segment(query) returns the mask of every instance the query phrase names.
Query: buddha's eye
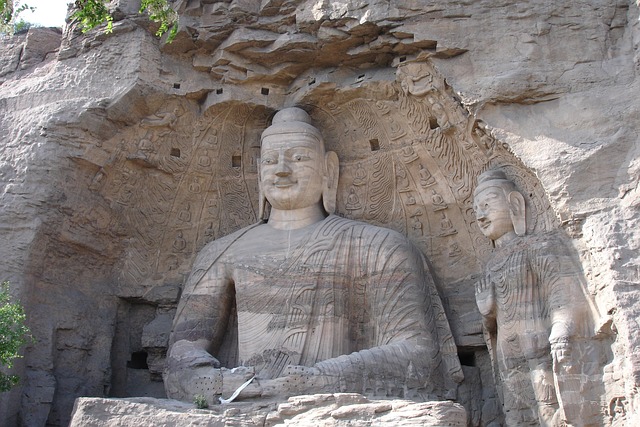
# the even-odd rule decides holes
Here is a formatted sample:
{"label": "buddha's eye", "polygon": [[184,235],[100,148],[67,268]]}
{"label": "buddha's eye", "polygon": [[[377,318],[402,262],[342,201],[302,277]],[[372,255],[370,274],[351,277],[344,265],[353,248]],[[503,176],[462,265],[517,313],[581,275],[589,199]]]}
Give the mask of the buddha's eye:
{"label": "buddha's eye", "polygon": [[263,159],[262,157],[261,163],[267,165],[275,164],[276,162],[275,158],[271,157],[264,157]]}
{"label": "buddha's eye", "polygon": [[309,157],[305,155],[300,153],[297,153],[292,156],[292,159],[297,162],[300,161],[308,160],[309,158]]}

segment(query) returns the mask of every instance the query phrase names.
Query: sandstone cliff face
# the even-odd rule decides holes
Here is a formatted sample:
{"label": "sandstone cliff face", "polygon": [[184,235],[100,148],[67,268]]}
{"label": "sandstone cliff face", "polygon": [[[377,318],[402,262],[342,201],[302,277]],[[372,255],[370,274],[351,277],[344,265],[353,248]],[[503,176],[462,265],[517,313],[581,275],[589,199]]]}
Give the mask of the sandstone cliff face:
{"label": "sandstone cliff face", "polygon": [[606,390],[603,396],[603,423],[632,425],[640,412],[638,355],[640,306],[636,288],[640,280],[640,163],[639,122],[640,12],[634,0],[583,2],[443,1],[176,1],[182,27],[175,42],[166,46],[152,36],[145,18],[134,15],[135,1],[120,0],[120,19],[111,35],[40,29],[4,41],[0,50],[0,176],[2,259],[1,279],[11,280],[26,308],[36,343],[27,348],[20,368],[22,386],[2,399],[3,424],[66,425],[76,396],[163,396],[160,380],[168,331],[182,284],[196,253],[205,243],[257,220],[256,160],[260,132],[274,111],[294,104],[307,108],[342,161],[338,211],[344,215],[393,228],[407,235],[431,260],[464,363],[467,380],[461,391],[472,425],[486,425],[499,416],[481,335],[480,317],[473,301],[473,285],[491,249],[476,227],[469,203],[476,175],[491,165],[505,166],[528,187],[535,230],[560,227],[570,236],[584,267],[588,291],[604,325],[617,333],[606,368]]}

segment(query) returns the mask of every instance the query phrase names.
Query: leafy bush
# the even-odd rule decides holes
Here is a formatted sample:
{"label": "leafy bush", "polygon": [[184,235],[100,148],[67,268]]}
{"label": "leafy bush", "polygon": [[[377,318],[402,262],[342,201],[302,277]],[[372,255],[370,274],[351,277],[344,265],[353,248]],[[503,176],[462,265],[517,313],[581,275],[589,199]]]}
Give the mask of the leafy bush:
{"label": "leafy bush", "polygon": [[83,33],[85,33],[105,22],[107,23],[105,31],[107,33],[111,33],[113,25],[113,18],[103,0],[76,0],[75,5],[77,9],[71,16],[72,19],[77,20]]}
{"label": "leafy bush", "polygon": [[[5,281],[0,288],[0,366],[7,368],[12,368],[14,359],[21,357],[19,353],[20,348],[31,338],[29,330],[24,323],[26,317],[22,305],[18,302],[12,302],[9,292],[9,283]],[[14,375],[8,375],[0,370],[0,392],[7,391],[19,382],[18,376]]]}
{"label": "leafy bush", "polygon": [[[72,19],[78,22],[81,30],[86,33],[92,29],[106,23],[105,33],[113,32],[113,18],[107,6],[108,0],[75,0],[76,11],[71,15]],[[167,42],[171,42],[175,38],[178,28],[178,15],[169,4],[168,0],[141,0],[140,13],[148,13],[150,19],[160,25],[155,35],[159,37],[168,32]],[[0,33],[13,33],[14,25],[18,25],[24,30],[24,24],[16,21],[18,15],[25,10],[32,10],[36,8],[21,4],[20,0],[0,0]]]}
{"label": "leafy bush", "polygon": [[[110,34],[113,30],[113,19],[105,3],[108,0],[76,0],[75,5],[77,9],[70,17],[79,22],[81,30],[86,33],[88,31],[106,22],[105,32]],[[156,36],[161,37],[165,32],[169,31],[167,42],[171,42],[175,37],[177,33],[178,14],[171,7],[166,0],[142,0],[139,12],[142,13],[147,12],[151,20],[161,25],[156,32]]]}
{"label": "leafy bush", "polygon": [[199,394],[194,396],[194,403],[198,409],[204,409],[208,408],[208,403],[204,395]]}
{"label": "leafy bush", "polygon": [[172,42],[177,33],[178,27],[178,15],[167,2],[167,0],[142,0],[140,9],[140,13],[147,11],[151,20],[160,24],[159,28],[156,32],[156,36],[161,37],[165,32],[169,31],[167,42]]}

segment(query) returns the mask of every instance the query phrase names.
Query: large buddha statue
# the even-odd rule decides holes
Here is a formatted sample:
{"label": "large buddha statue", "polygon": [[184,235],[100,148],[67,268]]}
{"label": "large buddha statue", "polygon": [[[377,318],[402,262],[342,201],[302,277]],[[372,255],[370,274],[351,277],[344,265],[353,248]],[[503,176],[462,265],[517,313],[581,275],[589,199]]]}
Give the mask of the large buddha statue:
{"label": "large buddha statue", "polygon": [[250,383],[239,397],[282,398],[297,394],[344,392],[355,392],[372,396],[395,396],[421,400],[455,397],[456,387],[462,376],[456,350],[433,279],[420,252],[403,236],[393,231],[333,215],[338,181],[338,158],[334,152],[325,152],[323,139],[304,110],[289,108],[278,112],[262,135],[261,156],[259,163],[261,217],[270,210],[267,222],[261,222],[209,243],[198,255],[181,297],[171,334],[165,385],[169,397],[191,401],[195,395],[203,395],[211,404],[220,397],[227,398],[245,380]]}
{"label": "large buddha statue", "polygon": [[589,304],[580,284],[581,273],[562,237],[555,231],[530,235],[526,234],[526,204],[523,196],[500,169],[487,171],[479,176],[474,195],[474,207],[478,224],[483,234],[493,242],[495,249],[485,268],[484,278],[476,284],[476,302],[484,320],[486,342],[491,354],[501,388],[506,425],[520,426],[593,425],[586,421],[590,412],[597,412],[598,403],[587,398],[583,368],[589,360],[576,360],[588,353],[576,351],[590,328]]}

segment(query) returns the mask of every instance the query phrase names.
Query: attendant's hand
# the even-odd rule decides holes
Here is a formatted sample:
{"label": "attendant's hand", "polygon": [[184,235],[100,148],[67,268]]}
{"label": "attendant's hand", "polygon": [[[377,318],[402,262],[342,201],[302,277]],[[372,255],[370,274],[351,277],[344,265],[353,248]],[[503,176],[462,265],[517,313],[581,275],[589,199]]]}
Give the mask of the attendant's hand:
{"label": "attendant's hand", "polygon": [[476,303],[481,314],[486,317],[494,317],[495,305],[494,292],[493,287],[489,281],[483,278],[476,283],[475,288]]}
{"label": "attendant's hand", "polygon": [[551,353],[554,363],[564,364],[570,361],[571,351],[570,343],[566,340],[551,342]]}

